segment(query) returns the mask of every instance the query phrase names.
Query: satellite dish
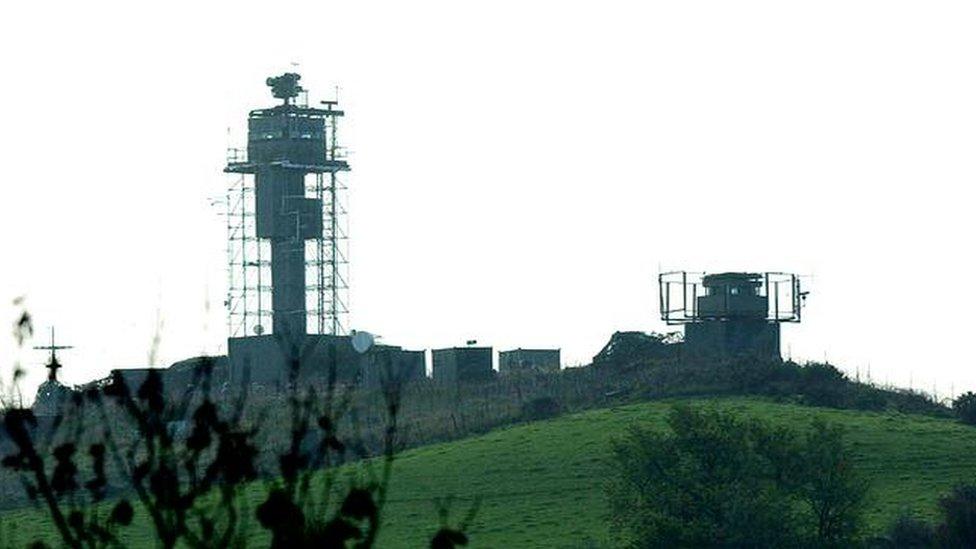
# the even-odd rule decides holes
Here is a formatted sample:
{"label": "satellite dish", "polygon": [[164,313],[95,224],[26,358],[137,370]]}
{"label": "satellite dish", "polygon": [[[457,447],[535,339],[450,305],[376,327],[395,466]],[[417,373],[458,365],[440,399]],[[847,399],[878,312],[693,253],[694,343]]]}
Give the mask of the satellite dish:
{"label": "satellite dish", "polygon": [[373,335],[364,331],[356,331],[351,338],[351,344],[355,351],[361,354],[365,353],[374,345],[375,339]]}
{"label": "satellite dish", "polygon": [[255,335],[261,335],[264,333],[264,329],[262,325],[258,324],[254,326],[253,331]]}

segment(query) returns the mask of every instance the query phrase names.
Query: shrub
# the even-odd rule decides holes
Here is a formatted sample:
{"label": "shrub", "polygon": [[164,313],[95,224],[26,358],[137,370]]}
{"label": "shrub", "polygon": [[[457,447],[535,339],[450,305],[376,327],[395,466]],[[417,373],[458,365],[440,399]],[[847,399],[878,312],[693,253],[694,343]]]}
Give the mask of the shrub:
{"label": "shrub", "polygon": [[561,413],[562,408],[558,401],[550,397],[540,397],[531,400],[523,404],[521,413],[523,420],[530,421],[540,420],[555,417]]}
{"label": "shrub", "polygon": [[853,391],[853,400],[850,405],[855,409],[862,410],[871,410],[875,411],[884,410],[887,405],[887,400],[883,391],[868,385],[856,385]]}
{"label": "shrub", "polygon": [[765,394],[774,393],[780,388],[794,382],[796,377],[795,371],[782,361],[753,357],[740,357],[729,361],[728,366],[731,384],[740,392]]}
{"label": "shrub", "polygon": [[844,374],[834,366],[829,364],[811,363],[801,368],[799,389],[805,396],[808,403],[818,406],[840,407],[844,404],[849,382]]}
{"label": "shrub", "polygon": [[926,522],[906,513],[902,513],[889,528],[884,545],[893,549],[928,549],[936,546],[935,533],[932,527]]}
{"label": "shrub", "polygon": [[955,487],[950,493],[939,500],[939,506],[942,517],[942,522],[937,529],[937,540],[942,547],[976,547],[976,485],[961,485]]}
{"label": "shrub", "polygon": [[966,392],[953,400],[952,408],[958,418],[963,422],[970,425],[976,425],[976,395],[972,392]]}

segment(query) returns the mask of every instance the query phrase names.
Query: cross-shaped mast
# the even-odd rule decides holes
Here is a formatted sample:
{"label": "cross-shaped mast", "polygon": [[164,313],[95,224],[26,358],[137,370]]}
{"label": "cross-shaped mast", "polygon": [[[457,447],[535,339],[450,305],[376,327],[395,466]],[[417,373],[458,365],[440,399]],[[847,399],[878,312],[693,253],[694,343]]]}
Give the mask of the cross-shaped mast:
{"label": "cross-shaped mast", "polygon": [[39,350],[50,350],[50,358],[48,363],[45,367],[49,369],[48,381],[57,381],[57,370],[62,367],[57,359],[57,350],[64,350],[73,348],[73,346],[60,345],[56,345],[55,338],[55,330],[53,326],[50,329],[50,345],[46,346],[35,346],[34,349]]}

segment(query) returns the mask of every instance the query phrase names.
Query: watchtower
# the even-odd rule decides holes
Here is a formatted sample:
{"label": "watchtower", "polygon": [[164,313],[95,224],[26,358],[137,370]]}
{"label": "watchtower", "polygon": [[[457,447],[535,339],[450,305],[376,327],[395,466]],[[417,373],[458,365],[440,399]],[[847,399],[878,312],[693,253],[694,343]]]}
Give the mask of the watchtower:
{"label": "watchtower", "polygon": [[319,107],[309,107],[307,93],[299,83],[302,76],[288,72],[265,81],[281,104],[249,111],[247,149],[229,149],[225,172],[233,175],[227,194],[229,291],[227,300],[229,329],[228,351],[232,378],[241,371],[245,362],[253,364],[252,379],[279,380],[283,365],[295,355],[330,338],[336,338],[329,343],[350,351],[344,319],[347,312],[344,210],[339,197],[344,188],[337,175],[349,169],[338,142],[338,120],[344,115],[336,100],[322,101]]}
{"label": "watchtower", "polygon": [[659,274],[659,282],[661,318],[669,325],[685,325],[685,352],[692,355],[715,356],[753,355],[761,357],[780,358],[780,324],[785,323],[800,323],[803,303],[807,293],[802,291],[799,277],[791,273],[769,272],[764,273],[730,272],[711,274],[678,271]]}
{"label": "watchtower", "polygon": [[312,319],[312,333],[339,335],[346,331],[341,318],[345,313],[345,234],[341,227],[344,211],[340,203],[338,173],[349,170],[347,162],[341,158],[337,137],[337,120],[345,114],[337,108],[337,101],[323,101],[324,108],[308,107],[306,91],[299,84],[300,76],[293,72],[266,80],[272,94],[283,102],[273,107],[253,110],[249,113],[246,155],[241,149],[230,149],[225,172],[237,175],[228,189],[228,210],[230,293],[228,297],[231,337],[276,333],[297,336],[309,333],[308,321]]}

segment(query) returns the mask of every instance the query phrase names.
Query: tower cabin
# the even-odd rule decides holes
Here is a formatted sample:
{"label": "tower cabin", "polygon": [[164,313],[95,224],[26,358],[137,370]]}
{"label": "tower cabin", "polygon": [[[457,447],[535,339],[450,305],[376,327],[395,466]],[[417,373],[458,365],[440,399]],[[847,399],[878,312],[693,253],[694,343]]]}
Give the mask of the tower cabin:
{"label": "tower cabin", "polygon": [[720,358],[745,355],[761,358],[780,359],[780,324],[784,322],[799,322],[802,301],[807,293],[801,291],[798,277],[794,274],[773,272],[761,273],[735,272],[695,275],[681,271],[659,275],[662,319],[670,325],[681,324],[685,325],[684,354],[691,356],[716,357]]}

